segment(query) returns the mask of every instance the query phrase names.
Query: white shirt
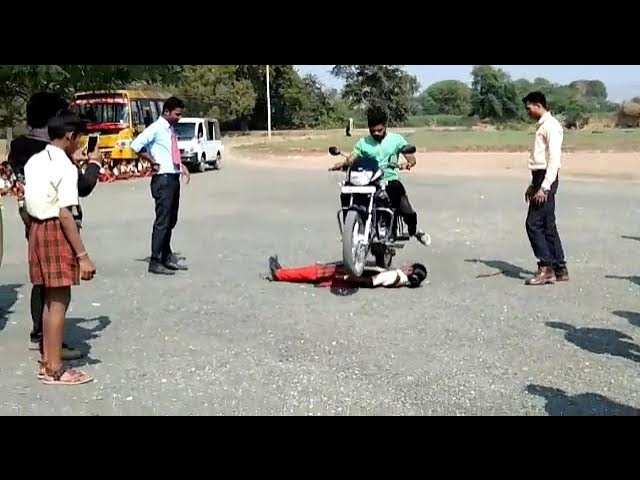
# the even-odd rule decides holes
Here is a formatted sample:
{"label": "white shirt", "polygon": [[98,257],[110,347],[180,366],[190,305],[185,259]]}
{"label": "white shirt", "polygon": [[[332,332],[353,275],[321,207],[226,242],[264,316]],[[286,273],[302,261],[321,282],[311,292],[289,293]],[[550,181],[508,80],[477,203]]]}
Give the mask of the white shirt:
{"label": "white shirt", "polygon": [[43,151],[31,157],[25,166],[25,205],[30,216],[40,220],[59,218],[61,208],[70,208],[79,205],[78,184],[78,170],[63,150],[53,145],[48,145]]}
{"label": "white shirt", "polygon": [[561,157],[564,133],[562,125],[554,118],[550,112],[546,112],[540,119],[537,124],[536,133],[534,144],[529,160],[529,169],[533,171],[546,170],[546,175],[541,187],[545,190],[550,190],[553,183],[557,180],[559,171],[561,167]]}
{"label": "white shirt", "polygon": [[407,275],[401,270],[397,269],[398,270],[391,270],[383,271],[375,276],[373,279],[373,286],[377,287],[381,286],[387,288],[398,288],[408,286],[410,283]]}

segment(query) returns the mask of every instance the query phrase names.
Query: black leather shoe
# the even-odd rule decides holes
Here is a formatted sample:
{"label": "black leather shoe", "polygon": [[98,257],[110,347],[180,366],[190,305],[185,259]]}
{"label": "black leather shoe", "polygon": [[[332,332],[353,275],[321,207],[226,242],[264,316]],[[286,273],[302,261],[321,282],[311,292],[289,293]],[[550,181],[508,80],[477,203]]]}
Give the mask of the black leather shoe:
{"label": "black leather shoe", "polygon": [[168,259],[168,263],[179,263],[180,261],[184,261],[188,260],[183,256],[179,256],[175,254],[172,254],[170,258]]}
{"label": "black leather shoe", "polygon": [[172,270],[161,264],[155,263],[151,263],[150,262],[148,271],[153,274],[160,275],[175,275],[175,271]]}
{"label": "black leather shoe", "polygon": [[281,269],[282,268],[279,262],[278,256],[276,255],[275,255],[269,258],[269,267],[271,276],[271,280],[275,280],[276,278],[277,271]]}
{"label": "black leather shoe", "polygon": [[164,267],[172,271],[188,271],[188,267],[185,266],[173,261],[169,261],[164,264]]}

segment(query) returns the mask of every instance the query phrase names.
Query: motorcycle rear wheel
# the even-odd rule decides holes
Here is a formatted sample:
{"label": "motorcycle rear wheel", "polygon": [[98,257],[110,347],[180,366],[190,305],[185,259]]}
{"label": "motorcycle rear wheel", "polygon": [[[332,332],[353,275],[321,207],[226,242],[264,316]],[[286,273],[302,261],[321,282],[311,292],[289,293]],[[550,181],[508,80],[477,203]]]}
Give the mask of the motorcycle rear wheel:
{"label": "motorcycle rear wheel", "polygon": [[361,277],[364,271],[366,260],[366,250],[361,247],[361,239],[364,234],[364,223],[361,216],[355,211],[349,211],[346,216],[344,226],[342,238],[343,244],[343,261],[345,268],[350,275],[357,277]]}

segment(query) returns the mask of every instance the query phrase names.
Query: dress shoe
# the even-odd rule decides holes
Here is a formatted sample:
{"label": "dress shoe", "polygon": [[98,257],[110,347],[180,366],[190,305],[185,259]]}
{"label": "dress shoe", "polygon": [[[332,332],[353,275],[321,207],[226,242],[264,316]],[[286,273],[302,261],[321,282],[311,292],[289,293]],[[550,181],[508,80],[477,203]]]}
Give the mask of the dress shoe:
{"label": "dress shoe", "polygon": [[163,266],[172,271],[188,271],[188,267],[185,266],[173,261],[169,261],[164,264],[165,265]]}
{"label": "dress shoe", "polygon": [[531,286],[541,286],[549,284],[556,284],[556,277],[554,269],[551,267],[539,267],[538,272],[530,279],[526,281],[526,285]]}
{"label": "dress shoe", "polygon": [[165,266],[161,264],[155,263],[154,264],[153,262],[149,264],[149,270],[148,268],[149,273],[150,273],[158,275],[175,275],[175,271],[169,269]]}
{"label": "dress shoe", "polygon": [[570,279],[568,268],[566,266],[562,267],[556,267],[555,270],[556,281],[559,282],[568,282]]}

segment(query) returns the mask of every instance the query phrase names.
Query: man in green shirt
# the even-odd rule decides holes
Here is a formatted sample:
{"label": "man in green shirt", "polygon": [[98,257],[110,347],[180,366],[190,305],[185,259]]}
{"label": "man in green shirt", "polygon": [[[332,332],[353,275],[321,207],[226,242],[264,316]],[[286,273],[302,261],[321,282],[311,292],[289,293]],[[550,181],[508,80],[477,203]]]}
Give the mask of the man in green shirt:
{"label": "man in green shirt", "polygon": [[429,236],[422,230],[417,228],[417,214],[411,205],[405,188],[400,179],[399,170],[411,170],[417,162],[414,154],[403,154],[406,161],[400,162],[399,157],[402,150],[408,143],[405,138],[398,134],[387,132],[387,114],[382,110],[373,108],[367,112],[370,136],[363,138],[356,144],[352,153],[348,159],[335,165],[331,170],[341,170],[349,167],[359,158],[374,158],[384,173],[384,178],[387,182],[386,191],[394,209],[400,212],[407,226],[409,235],[415,238],[425,246],[431,242]]}

